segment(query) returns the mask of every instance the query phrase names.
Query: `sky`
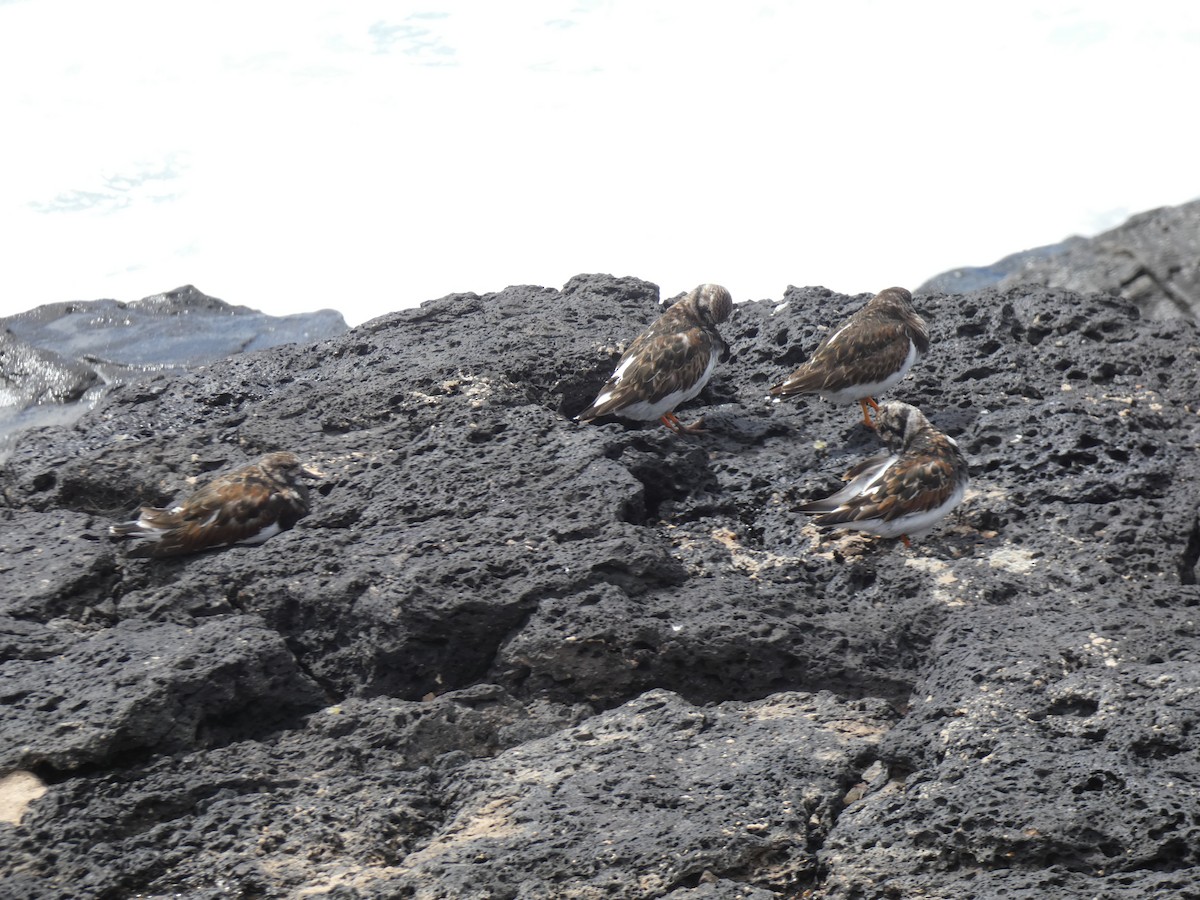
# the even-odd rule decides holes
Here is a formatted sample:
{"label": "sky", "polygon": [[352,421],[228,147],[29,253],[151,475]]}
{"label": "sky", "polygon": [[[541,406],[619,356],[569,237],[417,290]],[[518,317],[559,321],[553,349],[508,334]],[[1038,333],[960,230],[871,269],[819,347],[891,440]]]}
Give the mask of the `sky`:
{"label": "sky", "polygon": [[726,285],[737,301],[781,297],[788,285],[821,285],[850,295],[918,284],[939,272],[1114,227],[1135,212],[1200,198],[1194,101],[1200,78],[1200,5],[1189,0],[970,3],[881,0],[790,2],[655,0],[210,0],[204,4],[142,0],[0,0],[0,247],[0,316],[65,300],[133,300],[189,283],[228,302],[279,315],[333,307],[352,324],[454,292],[487,293],[515,283],[558,287],[580,272],[632,275],[657,283],[667,298],[708,280]]}

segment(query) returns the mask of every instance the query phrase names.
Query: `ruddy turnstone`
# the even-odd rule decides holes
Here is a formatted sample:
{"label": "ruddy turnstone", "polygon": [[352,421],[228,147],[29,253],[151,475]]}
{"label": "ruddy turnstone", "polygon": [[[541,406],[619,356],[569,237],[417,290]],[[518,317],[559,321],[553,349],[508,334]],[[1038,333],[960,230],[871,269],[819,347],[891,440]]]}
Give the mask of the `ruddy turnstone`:
{"label": "ruddy turnstone", "polygon": [[613,374],[591,405],[576,417],[579,421],[588,422],[601,416],[613,414],[629,419],[644,421],[659,420],[675,433],[701,431],[703,418],[685,426],[674,413],[675,407],[697,396],[708,382],[719,360],[727,354],[727,346],[715,327],[730,317],[734,303],[728,290],[717,284],[702,284],[675,303],[632,343],[620,360]]}
{"label": "ruddy turnstone", "polygon": [[873,428],[868,409],[879,409],[874,397],[897,384],[920,356],[927,352],[929,341],[928,326],[912,307],[910,291],[894,286],[882,291],[837,329],[826,336],[808,360],[785,380],[769,390],[772,395],[783,397],[812,392],[835,402],[858,401],[862,407],[864,424]]}
{"label": "ruddy turnstone", "polygon": [[296,455],[289,452],[276,452],[265,455],[255,462],[218,477],[194,493],[179,505],[171,508],[142,507],[138,520],[110,526],[110,536],[135,540],[132,556],[166,557],[236,544],[258,544],[293,526],[309,509],[309,492],[299,479],[322,477],[318,473],[304,468]]}
{"label": "ruddy turnstone", "polygon": [[968,486],[968,464],[954,440],[933,427],[918,408],[892,400],[878,407],[875,428],[889,448],[855,466],[843,478],[848,484],[830,497],[798,507],[800,512],[818,514],[813,523],[821,526],[840,525],[890,538],[899,536],[909,547],[909,536],[924,534],[961,502]]}

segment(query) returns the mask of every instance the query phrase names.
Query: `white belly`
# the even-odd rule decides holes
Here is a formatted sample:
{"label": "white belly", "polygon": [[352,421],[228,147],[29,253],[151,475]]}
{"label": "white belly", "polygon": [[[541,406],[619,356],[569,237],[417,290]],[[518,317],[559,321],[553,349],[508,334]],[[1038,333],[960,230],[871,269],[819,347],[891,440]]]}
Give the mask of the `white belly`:
{"label": "white belly", "polygon": [[954,509],[963,499],[967,487],[965,478],[942,505],[930,510],[903,515],[890,521],[870,520],[852,523],[846,523],[845,527],[849,527],[875,534],[885,538],[894,538],[903,535],[915,537],[925,534]]}
{"label": "white belly", "polygon": [[620,417],[641,421],[655,421],[678,406],[698,396],[709,381],[716,367],[718,360],[717,354],[713,353],[710,357],[708,364],[700,379],[689,388],[672,392],[656,402],[640,400],[626,406],[616,412]]}

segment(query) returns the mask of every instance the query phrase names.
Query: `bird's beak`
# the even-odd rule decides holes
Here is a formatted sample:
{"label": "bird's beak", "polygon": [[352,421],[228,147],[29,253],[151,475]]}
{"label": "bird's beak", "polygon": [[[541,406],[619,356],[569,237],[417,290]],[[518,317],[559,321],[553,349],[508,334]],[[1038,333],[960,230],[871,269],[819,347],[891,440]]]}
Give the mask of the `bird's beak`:
{"label": "bird's beak", "polygon": [[300,471],[301,478],[302,477],[315,480],[320,480],[325,478],[326,474],[315,468],[307,467],[302,467]]}

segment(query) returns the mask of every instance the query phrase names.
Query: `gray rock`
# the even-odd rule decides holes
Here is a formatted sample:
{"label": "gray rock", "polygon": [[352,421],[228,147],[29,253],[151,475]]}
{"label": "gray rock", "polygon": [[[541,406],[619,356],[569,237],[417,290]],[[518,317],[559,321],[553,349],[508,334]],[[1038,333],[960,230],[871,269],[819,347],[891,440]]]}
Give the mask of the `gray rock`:
{"label": "gray rock", "polygon": [[35,347],[19,339],[6,329],[0,332],[0,463],[4,459],[16,435],[27,428],[52,425],[66,425],[75,421],[102,396],[105,390],[105,379],[95,367],[79,361],[66,358],[51,350]]}
{"label": "gray rock", "polygon": [[[1200,335],[1190,320],[1153,321],[1122,297],[1029,288],[917,297],[933,332],[932,351],[891,395],[918,405],[966,451],[973,487],[961,509],[913,546],[814,528],[794,507],[837,486],[840,473],[879,446],[852,404],[768,400],[767,389],[808,354],[827,329],[867,299],[790,287],[782,302],[743,303],[723,330],[734,352],[693,405],[709,428],[695,438],[620,422],[574,424],[628,341],[659,312],[657,288],[640,280],[581,275],[559,291],[522,285],[489,296],[457,295],[376,320],[322,344],[284,346],[117,388],[77,425],[25,436],[0,475],[5,581],[0,597],[0,684],[19,714],[1,730],[0,757],[33,769],[51,788],[0,841],[0,864],[26,896],[161,896],[667,897],[1106,896],[1185,895],[1197,872],[1196,588]],[[291,449],[326,472],[307,518],[269,543],[165,561],[126,559],[103,529],[142,502],[167,503],[199,479],[273,449]],[[92,736],[67,740],[78,720]]]}
{"label": "gray rock", "polygon": [[1068,242],[1060,254],[1044,259],[1030,259],[1020,271],[1009,274],[999,283],[1001,288],[1023,285],[1036,285],[1082,292],[1111,292],[1133,301],[1151,318],[1165,318],[1182,314],[1195,318],[1200,314],[1200,200],[1180,206],[1162,208],[1138,214],[1120,226],[1090,240]]}
{"label": "gray rock", "polygon": [[839,812],[845,784],[855,780],[857,760],[867,753],[886,728],[887,708],[877,701],[844,703],[828,695],[779,694],[755,703],[727,703],[699,710],[666,691],[650,691],[620,708],[553,735],[510,750],[493,759],[467,766],[458,774],[447,820],[427,844],[406,857],[397,876],[382,885],[390,895],[455,898],[479,895],[479,860],[487,860],[494,875],[486,887],[491,896],[664,896],[718,875],[737,876],[754,869],[757,884],[778,894],[802,890],[814,882],[818,863],[814,852]]}
{"label": "gray rock", "polygon": [[66,358],[52,351],[35,347],[17,338],[8,330],[0,333],[0,409],[22,409],[33,404],[48,403],[65,403],[78,400],[101,378],[94,369],[82,363]]}
{"label": "gray rock", "polygon": [[132,302],[109,300],[58,302],[0,319],[0,325],[22,340],[69,358],[101,361],[124,366],[187,366],[287,343],[311,343],[343,334],[348,328],[340,313],[330,310],[274,317],[243,306],[233,306],[187,285]]}
{"label": "gray rock", "polygon": [[[516,743],[532,742],[581,718],[584,711],[517,701],[497,686],[478,685],[424,702],[380,698],[344,701],[306,716],[272,738],[238,740],[200,752],[155,756],[93,777],[66,779],[31,809],[3,852],[13,895],[30,898],[110,896],[133,893],[211,898],[231,894],[381,896],[380,881],[392,878],[405,855],[424,845],[445,821],[442,794],[471,760],[493,757]],[[95,836],[87,847],[80,838]]]}
{"label": "gray rock", "polygon": [[1053,604],[1020,595],[1008,609],[980,609],[969,619],[952,623],[934,645],[936,659],[918,683],[912,712],[884,739],[883,756],[895,765],[890,783],[846,811],[826,849],[831,897],[860,897],[882,878],[916,886],[931,867],[944,869],[943,896],[1018,896],[1016,884],[1062,897],[1069,882],[1105,885],[1111,896],[1138,896],[1121,888],[1122,881],[1137,885],[1143,896],[1182,896],[1199,863],[1195,792],[1180,757],[1196,757],[1200,658],[1194,609],[1170,609],[1174,592],[1159,590],[1140,611],[1059,591]]}
{"label": "gray rock", "polygon": [[996,287],[1011,276],[1017,276],[1036,264],[1045,261],[1053,261],[1074,245],[1086,243],[1088,239],[1076,236],[1059,243],[1033,248],[1008,255],[989,265],[956,268],[939,274],[925,281],[916,291],[920,293],[966,293]]}
{"label": "gray rock", "polygon": [[55,657],[7,660],[3,665],[5,714],[0,723],[0,768],[6,770],[46,765],[62,771],[88,765],[113,765],[132,752],[163,752],[227,742],[230,734],[258,733],[281,721],[291,711],[318,707],[324,697],[301,671],[277,634],[251,618],[228,617],[210,620],[194,628],[128,621],[97,632],[76,634]]}
{"label": "gray rock", "polygon": [[189,285],[129,303],[112,300],[54,303],[0,319],[0,463],[4,460],[17,434],[28,428],[71,424],[96,404],[112,385],[139,380],[148,374],[194,366],[231,355],[296,342],[309,343],[340,335],[348,329],[340,313],[328,310],[278,317],[225,303]]}
{"label": "gray rock", "polygon": [[1181,315],[1200,317],[1200,200],[1178,206],[1160,208],[1135,215],[1120,226],[1090,239],[1074,237],[1060,244],[1014,254],[989,267],[951,270],[928,281],[919,290],[959,292],[994,286],[1004,289],[1021,286],[1035,286],[1087,293],[1096,292],[1117,294],[1136,303],[1149,318],[1166,318]]}

